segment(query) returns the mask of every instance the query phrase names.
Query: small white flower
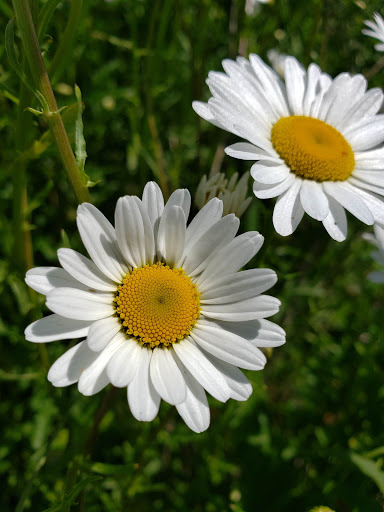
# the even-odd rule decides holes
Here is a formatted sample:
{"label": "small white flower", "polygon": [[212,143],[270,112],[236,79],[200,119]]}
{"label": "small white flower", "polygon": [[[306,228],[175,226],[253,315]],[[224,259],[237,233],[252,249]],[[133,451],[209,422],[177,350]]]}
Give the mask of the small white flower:
{"label": "small white flower", "polygon": [[275,347],[285,343],[285,333],[280,327],[265,319],[278,311],[280,303],[276,298],[262,294],[276,282],[276,274],[268,269],[255,269],[238,272],[260,249],[264,238],[256,231],[236,236],[240,221],[232,214],[222,217],[223,205],[219,198],[212,199],[186,227],[191,200],[187,189],[175,191],[165,205],[160,189],[154,182],[146,184],[142,200],[134,196],[126,196],[118,199],[115,215],[115,229],[96,207],[85,203],[78,207],[77,223],[81,237],[91,259],[71,249],[60,249],[57,256],[63,268],[41,267],[27,271],[26,281],[33,289],[47,296],[47,306],[54,314],[32,323],[25,331],[27,340],[39,343],[64,339],[87,338],[70,349],[54,363],[47,376],[53,386],[62,387],[78,382],[78,390],[85,395],[93,395],[110,383],[118,387],[127,387],[128,401],[133,416],[142,421],[151,421],[157,414],[161,398],[175,407],[192,431],[201,432],[209,427],[210,415],[205,390],[223,403],[229,399],[245,400],[251,395],[251,384],[238,367],[260,371],[267,361],[259,347]]}
{"label": "small white flower", "polygon": [[247,197],[249,174],[244,174],[238,182],[238,173],[233,174],[229,181],[225,177],[224,173],[218,173],[209,178],[204,175],[200,181],[195,194],[195,204],[200,209],[213,198],[216,197],[223,201],[223,216],[233,212],[239,219],[248,207],[251,201],[251,197]]}
{"label": "small white flower", "polygon": [[284,59],[285,82],[256,55],[250,55],[250,60],[240,57],[236,61],[224,60],[223,65],[226,73],[210,72],[207,82],[213,95],[207,103],[194,102],[193,107],[199,115],[213,124],[249,141],[237,143],[226,148],[226,153],[235,158],[257,161],[250,170],[254,181],[254,194],[260,199],[278,197],[273,214],[273,223],[277,232],[285,236],[294,232],[305,212],[313,218],[322,222],[331,237],[338,241],[345,240],[347,233],[347,222],[345,209],[366,224],[371,225],[375,222],[384,223],[384,115],[377,115],[383,100],[383,92],[378,88],[367,91],[367,80],[361,75],[340,74],[333,80],[316,65],[311,63],[307,71],[292,57]]}
{"label": "small white flower", "polygon": [[375,22],[367,20],[363,22],[368,26],[370,30],[366,29],[363,29],[362,32],[364,34],[379,40],[381,43],[375,45],[375,49],[378,51],[384,51],[384,21],[379,13],[374,13]]}
{"label": "small white flower", "polygon": [[[376,262],[384,267],[384,226],[376,224],[374,226],[374,235],[366,233],[364,238],[369,241],[376,246],[377,250],[372,252],[371,255]],[[384,270],[380,271],[376,271],[369,273],[367,277],[370,281],[378,283],[384,283]]]}

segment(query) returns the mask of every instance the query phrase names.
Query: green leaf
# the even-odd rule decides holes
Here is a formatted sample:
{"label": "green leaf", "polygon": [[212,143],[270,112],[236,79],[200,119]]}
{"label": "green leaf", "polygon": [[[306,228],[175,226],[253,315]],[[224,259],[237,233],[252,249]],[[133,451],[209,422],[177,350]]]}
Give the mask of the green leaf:
{"label": "green leaf", "polygon": [[38,19],[38,37],[39,41],[45,34],[47,26],[54,11],[58,5],[62,0],[48,0],[44,5],[39,14]]}
{"label": "green leaf", "polygon": [[0,9],[6,17],[10,17],[9,18],[13,16],[13,12],[11,8],[8,6],[4,0],[0,0]]}
{"label": "green leaf", "polygon": [[8,58],[12,67],[23,83],[31,93],[35,95],[35,89],[30,83],[21,65],[18,60],[15,48],[15,39],[14,41],[15,33],[15,17],[12,17],[9,21],[6,27],[5,34],[5,46]]}
{"label": "green leaf", "polygon": [[383,495],[384,493],[384,471],[380,470],[375,462],[363,456],[359,455],[355,453],[351,453],[351,458],[352,462],[360,469],[362,473],[371,478],[376,484],[380,490]]}
{"label": "green leaf", "polygon": [[27,287],[24,281],[23,281],[13,274],[10,274],[7,279],[7,282],[11,289],[17,302],[20,313],[24,316],[30,311],[33,306],[30,300]]}
{"label": "green leaf", "polygon": [[132,472],[135,468],[134,464],[130,465],[107,464],[99,462],[95,462],[89,468],[92,472],[107,476],[115,475],[116,476],[126,476]]}
{"label": "green leaf", "polygon": [[43,96],[31,83],[24,71],[22,66],[18,60],[15,48],[15,18],[12,18],[8,23],[6,27],[5,34],[5,46],[8,58],[13,69],[25,86],[39,101],[43,107],[44,111],[49,111],[48,106]]}
{"label": "green leaf", "polygon": [[49,508],[44,510],[43,512],[55,512],[65,510],[69,511],[71,506],[74,502],[78,496],[88,484],[97,481],[102,480],[102,476],[89,476],[77,484],[66,498],[60,503],[56,504]]}
{"label": "green leaf", "polygon": [[77,116],[75,124],[75,152],[77,163],[81,172],[84,173],[85,161],[87,157],[86,148],[86,144],[83,133],[83,125],[82,116],[83,106],[81,92],[79,87],[75,83],[75,93],[76,95],[78,108],[77,112]]}

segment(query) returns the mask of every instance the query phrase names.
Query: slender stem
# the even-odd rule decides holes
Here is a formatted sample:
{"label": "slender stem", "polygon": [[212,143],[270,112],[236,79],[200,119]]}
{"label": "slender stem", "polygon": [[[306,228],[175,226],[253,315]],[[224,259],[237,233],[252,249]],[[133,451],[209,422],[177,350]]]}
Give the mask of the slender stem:
{"label": "slender stem", "polygon": [[[13,196],[13,228],[14,232],[13,251],[13,266],[22,274],[33,265],[33,257],[31,233],[27,226],[27,220],[26,215],[28,204],[26,182],[26,161],[17,158],[12,166]],[[16,123],[15,146],[16,154],[21,153],[29,139],[28,135],[25,130],[26,122],[28,115],[24,110],[30,104],[31,98],[31,94],[21,82],[19,100]]]}
{"label": "slender stem", "polygon": [[83,0],[71,0],[71,8],[67,25],[61,38],[60,43],[49,68],[52,82],[56,83],[72,55],[72,48],[74,39],[79,23],[82,19],[81,16],[83,4]]}
{"label": "slender stem", "polygon": [[48,106],[49,111],[45,115],[54,138],[62,160],[78,202],[91,201],[85,174],[80,172],[65,129],[56,101],[42,57],[35,28],[30,9],[28,0],[13,0],[14,9],[28,63],[36,86],[44,98]]}

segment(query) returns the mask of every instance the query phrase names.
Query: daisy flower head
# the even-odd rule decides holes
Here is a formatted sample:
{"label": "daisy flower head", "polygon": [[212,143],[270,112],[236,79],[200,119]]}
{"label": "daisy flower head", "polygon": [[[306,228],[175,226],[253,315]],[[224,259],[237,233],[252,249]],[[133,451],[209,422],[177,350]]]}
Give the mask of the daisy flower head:
{"label": "daisy flower head", "polygon": [[224,173],[218,173],[208,178],[205,174],[201,179],[197,188],[195,196],[195,204],[200,209],[213,198],[216,197],[223,201],[223,215],[233,213],[239,218],[243,215],[251,202],[251,197],[247,197],[249,176],[248,173],[244,174],[238,182],[238,173],[234,173],[228,181]]}
{"label": "daisy flower head", "polygon": [[251,168],[254,194],[261,199],[278,197],[273,214],[274,227],[279,234],[286,236],[294,232],[305,212],[314,219],[321,221],[333,240],[343,241],[347,234],[346,210],[366,224],[371,225],[375,222],[384,223],[384,115],[377,115],[383,100],[383,92],[377,88],[367,91],[367,80],[361,75],[340,74],[334,79],[322,72],[316,64],[311,64],[306,71],[295,58],[287,57],[284,62],[284,80],[256,55],[250,55],[249,60],[239,57],[237,61],[223,60],[224,72],[210,72],[207,82],[213,96],[207,103],[193,102],[193,109],[207,121],[248,141],[237,143],[226,148],[226,154],[238,159],[256,161]]}
{"label": "daisy flower head", "polygon": [[377,51],[384,51],[384,21],[379,13],[374,13],[373,17],[375,21],[367,20],[364,21],[365,25],[369,27],[369,29],[362,29],[362,33],[373,38],[377,39],[382,42],[374,46]]}
{"label": "daisy flower head", "polygon": [[279,326],[265,319],[278,311],[280,301],[263,293],[276,283],[276,274],[268,269],[255,269],[238,272],[260,249],[264,238],[257,232],[249,232],[236,236],[240,221],[232,214],[222,217],[223,203],[215,197],[198,213],[187,227],[191,199],[187,189],[175,191],[165,205],[159,186],[152,182],[146,185],[141,199],[135,196],[125,196],[118,200],[115,212],[115,228],[95,206],[85,203],[78,207],[77,225],[90,259],[71,249],[60,249],[57,256],[63,268],[49,267],[35,268],[27,272],[26,281],[29,286],[47,297],[46,305],[54,313],[29,325],[25,332],[27,340],[38,343],[66,339],[86,338],[63,354],[49,370],[48,379],[54,386],[61,387],[77,383],[79,391],[86,396],[95,394],[110,383],[117,387],[126,387],[129,405],[134,418],[150,422],[157,414],[161,399],[175,406],[187,425],[196,432],[202,432],[209,427],[210,414],[205,391],[224,403],[227,399],[245,400],[251,395],[251,385],[239,368],[262,370],[267,360],[259,347],[275,347],[285,343],[285,333]]}

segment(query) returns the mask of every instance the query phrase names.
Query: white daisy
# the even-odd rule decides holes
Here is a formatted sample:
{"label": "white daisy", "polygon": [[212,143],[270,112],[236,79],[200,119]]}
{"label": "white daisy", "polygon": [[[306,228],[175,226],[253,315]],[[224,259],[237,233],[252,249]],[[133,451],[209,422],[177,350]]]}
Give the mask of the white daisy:
{"label": "white daisy", "polygon": [[362,75],[340,74],[333,80],[316,65],[311,63],[307,71],[291,56],[284,61],[285,82],[256,55],[250,55],[250,60],[239,57],[236,61],[223,60],[224,73],[210,72],[207,82],[213,95],[206,104],[194,101],[193,107],[200,116],[214,124],[249,141],[237,143],[226,148],[226,153],[235,158],[258,161],[251,168],[256,198],[278,197],[273,214],[273,221],[276,231],[282,235],[290,235],[296,228],[305,213],[322,222],[331,237],[338,241],[345,240],[347,233],[347,222],[345,209],[369,226],[375,222],[384,223],[384,116],[377,114],[383,99],[383,92],[377,88],[366,91],[367,81]]}
{"label": "white daisy", "polygon": [[384,21],[379,13],[374,13],[375,22],[369,20],[363,21],[370,29],[363,29],[362,32],[364,34],[379,40],[381,43],[375,45],[375,49],[378,51],[384,51]]}
{"label": "white daisy", "polygon": [[132,413],[137,420],[150,421],[157,415],[161,398],[177,407],[178,412],[193,431],[200,432],[209,427],[210,415],[205,390],[218,400],[225,402],[230,398],[246,401],[252,390],[250,383],[238,367],[260,371],[267,361],[259,347],[274,347],[285,343],[285,333],[280,327],[265,319],[278,311],[280,303],[276,298],[262,294],[276,282],[276,274],[268,269],[255,269],[238,272],[260,249],[264,238],[256,231],[236,236],[240,221],[232,214],[222,217],[223,205],[219,199],[212,199],[186,228],[191,199],[188,190],[176,190],[165,205],[160,189],[155,183],[147,183],[141,200],[134,196],[125,196],[116,202],[115,229],[97,208],[85,203],[78,207],[77,225],[90,259],[71,249],[60,249],[57,256],[63,268],[41,267],[28,271],[26,281],[33,289],[47,296],[47,306],[54,314],[32,323],[25,331],[26,338],[33,342],[48,342],[62,339],[87,338],[71,348],[53,364],[47,377],[54,386],[61,387],[78,382],[78,390],[85,395],[93,395],[110,383],[118,387],[128,387],[128,402]]}
{"label": "white daisy", "polygon": [[[365,239],[371,242],[377,249],[371,253],[372,258],[380,265],[384,267],[384,226],[376,224],[374,226],[374,235],[367,233],[363,235]],[[379,271],[374,271],[368,274],[367,278],[373,282],[380,283],[384,283],[384,270]]]}
{"label": "white daisy", "polygon": [[251,202],[251,197],[247,197],[248,185],[249,177],[248,173],[244,174],[238,182],[238,173],[234,173],[228,181],[224,173],[218,173],[208,178],[204,175],[201,179],[197,188],[195,196],[195,203],[199,210],[213,198],[216,197],[223,201],[223,216],[233,212],[239,218],[243,215]]}

